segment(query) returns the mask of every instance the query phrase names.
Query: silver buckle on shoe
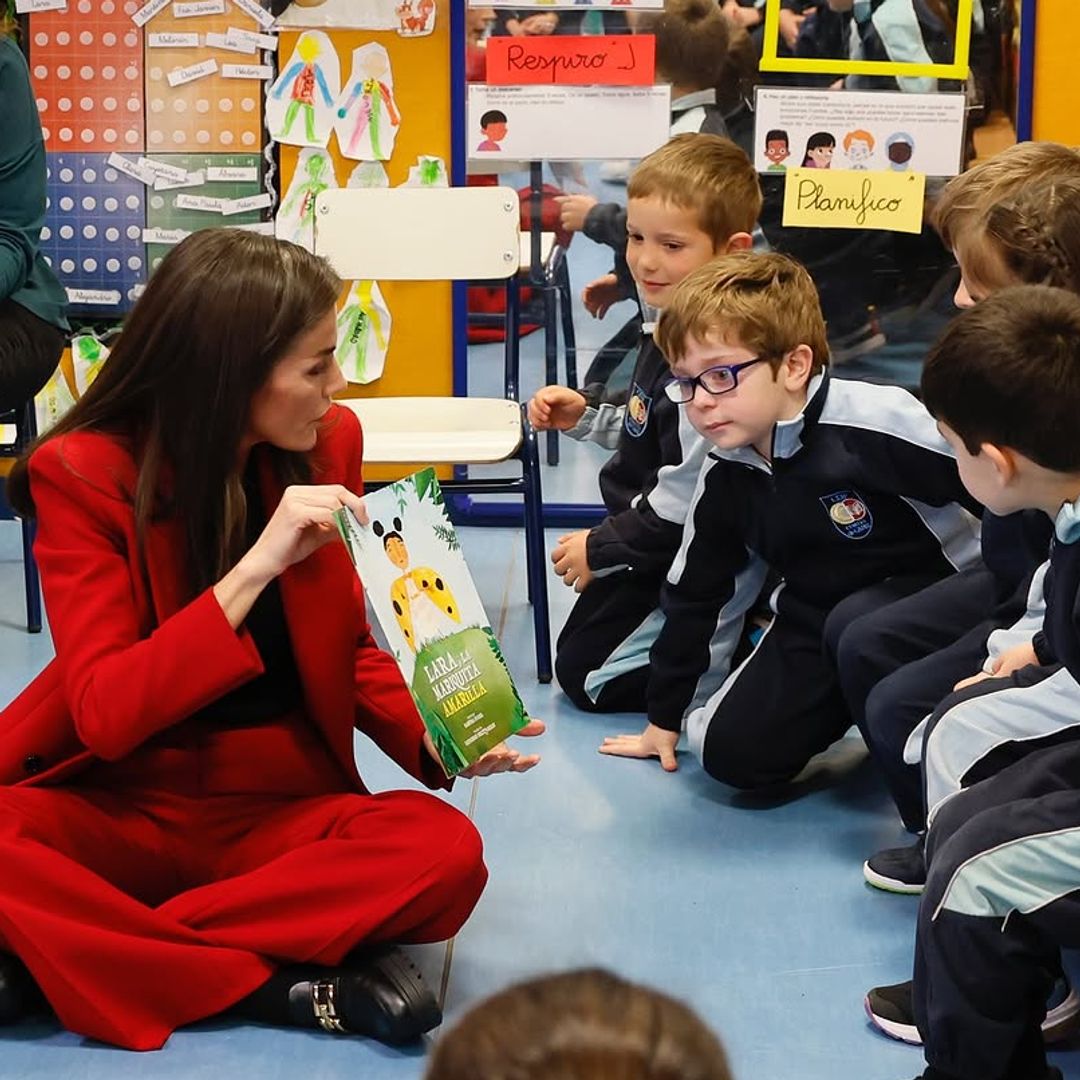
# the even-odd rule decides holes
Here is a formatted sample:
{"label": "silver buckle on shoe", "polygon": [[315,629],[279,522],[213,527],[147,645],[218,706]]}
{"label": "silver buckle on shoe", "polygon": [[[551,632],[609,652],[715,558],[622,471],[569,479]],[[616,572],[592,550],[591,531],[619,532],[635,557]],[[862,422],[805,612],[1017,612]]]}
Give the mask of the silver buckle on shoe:
{"label": "silver buckle on shoe", "polygon": [[314,981],[311,985],[311,997],[314,1014],[318,1023],[325,1031],[333,1033],[348,1033],[346,1029],[338,1017],[336,1009],[336,988],[334,980],[330,979]]}

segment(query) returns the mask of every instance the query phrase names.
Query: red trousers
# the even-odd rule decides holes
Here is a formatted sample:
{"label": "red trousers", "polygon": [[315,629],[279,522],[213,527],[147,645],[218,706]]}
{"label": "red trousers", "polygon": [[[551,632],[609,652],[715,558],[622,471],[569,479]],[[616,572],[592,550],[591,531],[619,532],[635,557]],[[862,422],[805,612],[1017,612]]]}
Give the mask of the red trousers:
{"label": "red trousers", "polygon": [[368,941],[425,942],[451,938],[467,918],[487,881],[479,835],[467,817],[441,800],[423,793],[356,794],[328,781],[323,763],[277,757],[274,763],[295,787],[338,787],[325,793],[288,794],[245,792],[244,787],[275,786],[278,778],[254,770],[245,777],[230,773],[232,793],[215,793],[222,774],[203,750],[155,752],[118,767],[102,766],[77,787],[0,787],[0,949],[16,953],[27,965],[66,1028],[129,1049],[159,1049],[175,1028],[224,1010],[258,987],[282,961],[335,965],[355,945]]}

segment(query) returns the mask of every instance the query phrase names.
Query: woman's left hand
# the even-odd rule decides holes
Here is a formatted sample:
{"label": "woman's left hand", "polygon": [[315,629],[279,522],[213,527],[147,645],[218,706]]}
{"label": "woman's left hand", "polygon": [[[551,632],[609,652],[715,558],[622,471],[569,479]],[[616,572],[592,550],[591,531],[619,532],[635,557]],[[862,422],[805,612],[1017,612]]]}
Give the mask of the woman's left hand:
{"label": "woman's left hand", "polygon": [[[493,775],[497,773],[510,772],[522,773],[527,771],[540,762],[539,754],[523,754],[519,751],[510,747],[505,742],[497,745],[486,753],[468,768],[457,774],[458,777],[466,779]],[[545,724],[537,719],[531,719],[516,735],[527,737],[542,735],[545,730]],[[441,760],[429,735],[425,730],[423,738],[425,747],[434,760],[442,764]]]}

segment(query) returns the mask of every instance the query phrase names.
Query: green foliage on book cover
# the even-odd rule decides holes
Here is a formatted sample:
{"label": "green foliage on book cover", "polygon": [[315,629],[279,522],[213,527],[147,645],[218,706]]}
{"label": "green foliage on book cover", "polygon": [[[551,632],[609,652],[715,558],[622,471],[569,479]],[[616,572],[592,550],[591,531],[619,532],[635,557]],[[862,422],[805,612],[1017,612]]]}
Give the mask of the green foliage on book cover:
{"label": "green foliage on book cover", "polygon": [[528,716],[511,679],[496,638],[488,628],[469,627],[424,645],[417,654],[411,690],[418,709],[449,777],[457,774],[527,723]]}

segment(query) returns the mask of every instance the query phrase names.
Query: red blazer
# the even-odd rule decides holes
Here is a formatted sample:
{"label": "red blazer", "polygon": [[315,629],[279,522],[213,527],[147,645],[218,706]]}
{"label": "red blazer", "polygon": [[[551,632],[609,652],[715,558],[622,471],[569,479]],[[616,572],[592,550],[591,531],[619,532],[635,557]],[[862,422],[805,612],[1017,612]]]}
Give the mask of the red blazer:
{"label": "red blazer", "polygon": [[[98,433],[78,432],[46,442],[30,459],[30,482],[39,518],[35,548],[57,657],[0,715],[0,785],[57,783],[96,759],[115,760],[263,671],[262,662],[247,629],[232,630],[211,590],[184,602],[184,536],[173,519],[149,526],[146,544],[149,582],[145,581],[137,558],[132,500],[137,471],[128,441]],[[364,732],[409,773],[431,786],[447,786],[441,770],[422,747],[423,726],[394,660],[374,644],[366,618],[361,586],[343,544],[330,543],[286,571],[279,579],[284,609],[309,716],[360,791],[366,790],[354,764],[353,725]],[[315,483],[338,483],[361,493],[362,435],[353,413],[334,405],[323,422],[312,458]],[[283,492],[266,466],[261,477],[265,506],[275,508]]]}

